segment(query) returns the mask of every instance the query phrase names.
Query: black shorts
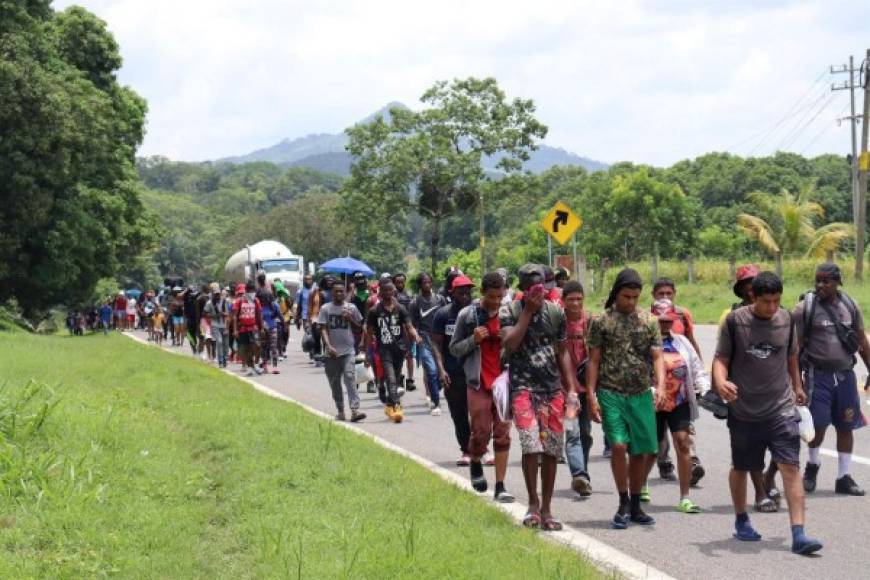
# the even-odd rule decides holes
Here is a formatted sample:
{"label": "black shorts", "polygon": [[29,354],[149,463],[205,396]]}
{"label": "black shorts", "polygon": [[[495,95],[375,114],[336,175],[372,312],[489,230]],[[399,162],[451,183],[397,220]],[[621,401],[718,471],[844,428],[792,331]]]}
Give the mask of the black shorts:
{"label": "black shorts", "polygon": [[761,422],[749,422],[738,420],[730,414],[727,421],[729,427],[733,468],[739,471],[759,471],[765,468],[765,453],[769,448],[774,462],[799,466],[800,443],[799,426],[799,416],[795,410],[794,415],[780,416]]}
{"label": "black shorts", "polygon": [[688,432],[691,425],[691,417],[690,406],[688,401],[676,406],[672,411],[664,412],[656,412],[657,434],[658,441],[661,441],[665,434],[667,428],[671,433],[683,431]]}

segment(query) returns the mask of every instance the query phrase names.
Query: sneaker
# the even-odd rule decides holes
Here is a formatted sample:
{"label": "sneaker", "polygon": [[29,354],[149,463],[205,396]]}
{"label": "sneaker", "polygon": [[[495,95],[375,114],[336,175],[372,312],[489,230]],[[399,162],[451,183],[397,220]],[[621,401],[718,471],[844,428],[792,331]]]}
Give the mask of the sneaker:
{"label": "sneaker", "polygon": [[741,541],[760,541],[762,537],[753,527],[748,520],[744,523],[735,523],[735,532],[733,533],[733,537]]}
{"label": "sneaker", "polygon": [[655,523],[655,519],[641,510],[629,515],[630,522],[645,526],[654,525]]}
{"label": "sneaker", "polygon": [[465,453],[464,452],[456,462],[457,467],[458,466],[469,466],[471,461],[469,455]]}
{"label": "sneaker", "polygon": [[572,478],[572,489],[582,497],[587,497],[591,495],[592,487],[588,475],[584,473],[582,473],[577,476]]}
{"label": "sneaker", "polygon": [[651,501],[651,497],[650,488],[647,486],[642,486],[640,493],[640,501],[644,503],[648,503]]}
{"label": "sneaker", "polygon": [[486,466],[494,466],[495,462],[494,455],[487,451],[482,459],[482,464]]}
{"label": "sneaker", "polygon": [[352,410],[350,422],[358,422],[365,419],[367,417],[366,413],[358,411],[359,410]]}
{"label": "sneaker", "polygon": [[263,374],[262,371],[255,366],[251,368],[256,375],[261,375]]}
{"label": "sneaker", "polygon": [[814,492],[817,484],[816,481],[817,475],[821,464],[807,463],[805,469],[803,477],[803,485],[805,492],[810,493]]}
{"label": "sneaker", "polygon": [[402,406],[399,404],[397,404],[392,407],[393,411],[392,416],[389,418],[395,423],[400,423],[403,421],[404,415]]}
{"label": "sneaker", "polygon": [[611,522],[611,528],[623,530],[627,528],[631,517],[627,514],[623,514],[618,511],[614,516]]}
{"label": "sneaker", "polygon": [[668,481],[672,481],[676,480],[674,464],[669,461],[664,463],[659,463],[658,466],[660,478]]}
{"label": "sneaker", "polygon": [[[482,493],[488,490],[488,483],[482,471],[480,464],[470,464],[470,477],[472,486],[477,492]],[[476,471],[475,467],[480,471],[476,475],[475,471]]]}
{"label": "sneaker", "polygon": [[367,384],[366,388],[366,392],[369,393],[375,393],[376,391],[375,385],[373,381],[369,381]]}
{"label": "sneaker", "polygon": [[272,374],[280,374],[280,371],[275,367],[273,367],[271,373]]}
{"label": "sneaker", "polygon": [[255,375],[254,370],[250,368],[246,368],[242,373],[242,376],[247,377],[251,377]]}
{"label": "sneaker", "polygon": [[802,535],[803,536],[793,542],[791,549],[793,553],[801,555],[810,555],[822,549],[823,545],[818,540]]}
{"label": "sneaker", "polygon": [[865,492],[852,478],[848,473],[835,481],[835,493],[856,496],[864,496]]}
{"label": "sneaker", "polygon": [[338,412],[335,416],[335,420],[338,421],[342,421],[342,422],[346,421],[346,416],[344,411],[343,410]]}
{"label": "sneaker", "polygon": [[690,486],[696,486],[700,480],[704,477],[705,473],[704,467],[699,463],[694,463],[692,469],[691,473]]}
{"label": "sneaker", "polygon": [[416,385],[414,379],[406,379],[405,383],[405,387],[408,392],[412,392],[416,390]]}
{"label": "sneaker", "polygon": [[404,388],[400,386],[398,387],[397,388],[397,396],[400,400],[404,395],[406,393],[405,388]]}
{"label": "sneaker", "polygon": [[499,503],[512,503],[516,500],[515,496],[506,490],[502,490],[500,491],[496,491],[494,496],[494,500]]}
{"label": "sneaker", "polygon": [[688,498],[684,498],[686,499],[682,499],[678,505],[678,510],[683,513],[690,514],[696,514],[701,512],[700,507],[693,502]]}
{"label": "sneaker", "polygon": [[430,414],[430,415],[435,416],[440,416],[442,413],[440,408],[436,406],[431,409]]}
{"label": "sneaker", "polygon": [[[605,447],[603,451],[602,456],[605,458],[611,458],[612,456],[612,452],[610,448],[611,447]],[[620,528],[618,529],[622,529],[624,528]]]}

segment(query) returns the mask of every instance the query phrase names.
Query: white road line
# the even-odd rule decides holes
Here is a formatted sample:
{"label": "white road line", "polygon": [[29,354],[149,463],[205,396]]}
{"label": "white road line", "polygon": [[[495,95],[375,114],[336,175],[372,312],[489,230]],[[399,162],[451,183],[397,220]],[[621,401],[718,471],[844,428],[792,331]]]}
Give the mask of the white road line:
{"label": "white road line", "polygon": [[[852,454],[852,462],[864,465],[870,466],[870,459],[858,455]],[[838,454],[836,451],[824,448],[820,448],[819,454],[834,458],[838,458]]]}
{"label": "white road line", "polygon": [[[564,529],[559,532],[550,532],[539,534],[542,538],[566,545],[582,554],[601,570],[607,573],[614,573],[622,577],[636,579],[675,580],[669,575],[623,552],[568,525],[564,525]],[[368,438],[383,447],[407,458],[432,471],[443,479],[481,499],[483,498],[473,490],[469,480],[418,455],[350,423],[334,421],[333,417],[246,377],[237,376],[233,371],[223,369],[225,373],[252,386],[257,390],[269,396],[297,405],[312,414],[322,418],[339,427],[347,429]],[[505,512],[520,525],[529,507],[519,502],[512,504],[499,504],[492,502],[487,502],[490,506],[498,508]],[[126,336],[146,346],[157,347],[134,334],[122,333]],[[162,351],[190,358],[187,354],[160,347]]]}

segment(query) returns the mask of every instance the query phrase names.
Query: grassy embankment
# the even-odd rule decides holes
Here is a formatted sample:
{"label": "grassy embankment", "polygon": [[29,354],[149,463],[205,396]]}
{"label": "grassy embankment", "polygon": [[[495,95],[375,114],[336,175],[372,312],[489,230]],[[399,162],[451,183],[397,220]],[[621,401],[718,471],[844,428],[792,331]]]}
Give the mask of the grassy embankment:
{"label": "grassy embankment", "polygon": [[[676,302],[690,310],[697,322],[708,324],[717,323],[723,311],[738,300],[732,291],[732,284],[727,261],[711,261],[695,262],[695,282],[688,285],[686,264],[682,262],[660,261],[658,275],[675,279],[678,292]],[[803,259],[799,260],[786,260],[783,265],[784,291],[782,305],[790,309],[796,305],[800,294],[812,289],[815,269],[820,260]],[[844,290],[855,300],[862,309],[865,319],[870,315],[870,282],[862,285],[852,280],[854,263],[851,258],[838,261],[844,273]],[[610,287],[621,267],[613,267],[607,270],[603,289],[599,287],[587,300],[589,309],[596,311],[601,309]],[[651,267],[649,262],[628,264],[640,273],[645,282],[642,305],[647,306],[651,300]],[[755,261],[764,270],[775,270],[773,262]],[[870,280],[870,272],[865,265],[865,277]],[[596,275],[596,284],[600,280]]]}
{"label": "grassy embankment", "polygon": [[0,578],[116,576],[130,578],[596,578],[597,572],[572,551],[551,544],[514,524],[505,514],[445,482],[418,465],[288,403],[268,398],[241,382],[196,362],[147,348],[119,336],[77,338],[0,332],[0,367],[4,372],[0,397]]}

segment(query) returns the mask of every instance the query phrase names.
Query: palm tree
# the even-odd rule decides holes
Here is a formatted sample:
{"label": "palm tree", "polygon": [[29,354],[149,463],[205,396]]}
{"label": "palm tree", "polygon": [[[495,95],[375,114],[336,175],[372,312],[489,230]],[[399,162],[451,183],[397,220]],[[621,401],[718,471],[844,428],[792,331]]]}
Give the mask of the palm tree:
{"label": "palm tree", "polygon": [[766,251],[774,256],[796,255],[802,253],[808,256],[823,257],[829,252],[836,251],[842,243],[854,238],[854,226],[848,223],[836,222],[816,228],[815,221],[824,217],[824,209],[820,204],[811,200],[815,190],[815,183],[811,182],[799,191],[796,195],[784,189],[777,195],[761,192],[749,193],[747,197],[768,219],[743,212],[737,216],[737,225],[747,237],[755,241]]}

